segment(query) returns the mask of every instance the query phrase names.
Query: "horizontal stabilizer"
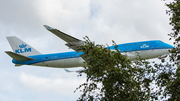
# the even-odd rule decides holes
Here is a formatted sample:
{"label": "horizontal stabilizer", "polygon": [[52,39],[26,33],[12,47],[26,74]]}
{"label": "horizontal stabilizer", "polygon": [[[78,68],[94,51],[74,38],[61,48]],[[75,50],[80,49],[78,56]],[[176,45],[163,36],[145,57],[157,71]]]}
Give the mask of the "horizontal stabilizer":
{"label": "horizontal stabilizer", "polygon": [[6,53],[15,60],[18,61],[25,61],[36,60],[32,58],[31,58],[18,54],[15,53],[10,51],[5,51],[5,53]]}

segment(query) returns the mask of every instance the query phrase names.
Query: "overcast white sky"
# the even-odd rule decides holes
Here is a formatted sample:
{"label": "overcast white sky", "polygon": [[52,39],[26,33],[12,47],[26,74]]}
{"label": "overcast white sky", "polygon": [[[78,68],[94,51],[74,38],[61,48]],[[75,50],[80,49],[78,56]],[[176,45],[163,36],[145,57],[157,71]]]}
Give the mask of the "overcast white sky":
{"label": "overcast white sky", "polygon": [[85,36],[89,36],[89,38],[99,44],[107,44],[111,45],[113,39],[118,44],[123,43],[150,40],[161,40],[172,45],[167,34],[171,32],[171,26],[169,26],[169,17],[166,13],[167,8],[164,1],[160,0],[0,0],[0,65],[0,101],[75,101],[81,95],[78,93],[73,93],[76,87],[85,81],[85,77],[77,77],[77,73],[66,73],[62,68],[53,68],[30,66],[13,67],[12,59],[3,51],[10,51],[12,50],[5,36],[16,36],[31,45],[42,53],[50,53],[72,51],[65,46],[65,42],[60,39],[45,29],[43,26],[45,24],[55,28],[81,39]]}

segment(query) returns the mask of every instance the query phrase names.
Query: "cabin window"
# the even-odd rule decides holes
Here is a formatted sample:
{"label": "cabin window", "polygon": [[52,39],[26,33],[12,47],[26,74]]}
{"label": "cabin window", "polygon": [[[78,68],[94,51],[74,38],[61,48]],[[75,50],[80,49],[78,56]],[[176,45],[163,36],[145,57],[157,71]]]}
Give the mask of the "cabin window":
{"label": "cabin window", "polygon": [[132,44],[126,44],[122,46],[127,46],[138,45],[136,43]]}
{"label": "cabin window", "polygon": [[146,42],[146,44],[150,44],[152,42]]}

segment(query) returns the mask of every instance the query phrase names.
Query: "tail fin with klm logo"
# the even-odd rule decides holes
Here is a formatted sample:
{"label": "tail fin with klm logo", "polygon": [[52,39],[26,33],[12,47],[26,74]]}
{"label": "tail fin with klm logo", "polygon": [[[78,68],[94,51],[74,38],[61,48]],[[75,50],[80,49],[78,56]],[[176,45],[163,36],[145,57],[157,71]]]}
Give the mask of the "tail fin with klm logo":
{"label": "tail fin with klm logo", "polygon": [[15,36],[9,36],[11,37],[7,37],[7,39],[9,43],[11,46],[11,47],[15,53],[26,56],[38,55],[41,54],[41,53],[26,43]]}

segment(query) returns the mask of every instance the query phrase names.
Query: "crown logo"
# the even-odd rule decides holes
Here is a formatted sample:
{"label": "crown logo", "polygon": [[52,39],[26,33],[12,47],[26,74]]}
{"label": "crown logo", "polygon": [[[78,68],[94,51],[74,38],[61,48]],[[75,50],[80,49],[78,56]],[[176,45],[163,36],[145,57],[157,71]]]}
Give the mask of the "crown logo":
{"label": "crown logo", "polygon": [[150,46],[146,44],[144,44],[140,47],[143,48],[148,48]]}
{"label": "crown logo", "polygon": [[21,44],[23,45],[19,45],[20,48],[26,48],[27,45]]}

